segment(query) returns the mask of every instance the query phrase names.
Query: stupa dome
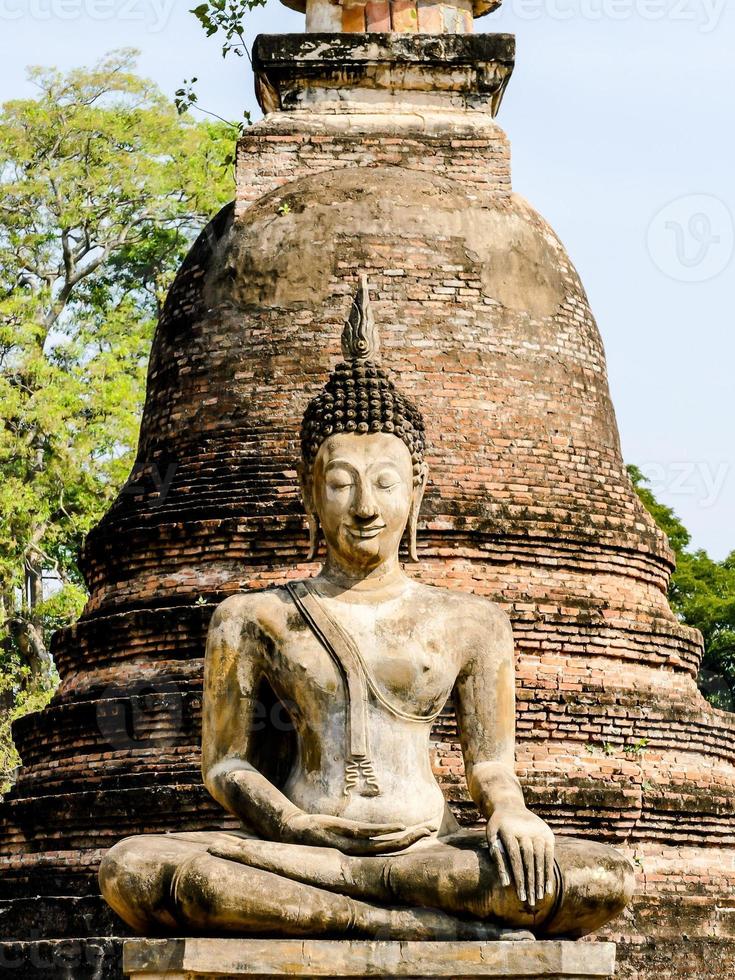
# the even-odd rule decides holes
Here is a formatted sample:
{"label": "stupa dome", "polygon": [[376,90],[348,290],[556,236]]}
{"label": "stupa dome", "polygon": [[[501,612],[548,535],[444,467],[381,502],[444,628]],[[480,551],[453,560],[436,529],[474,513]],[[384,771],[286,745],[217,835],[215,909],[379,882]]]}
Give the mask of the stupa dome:
{"label": "stupa dome", "polygon": [[[426,414],[432,477],[424,509],[424,555],[477,534],[509,541],[522,537],[552,543],[595,542],[600,561],[615,563],[614,549],[635,535],[641,567],[628,573],[663,582],[671,561],[664,539],[637,501],[624,471],[601,341],[576,271],[550,228],[520,197],[483,193],[444,176],[380,166],[369,170],[342,170],[296,180],[265,196],[237,220],[224,213],[196,247],[174,287],[154,344],[138,466],[132,483],[145,485],[147,467],[176,468],[164,501],[154,491],[146,502],[126,489],[88,546],[91,582],[105,582],[105,593],[93,593],[93,605],[120,604],[142,588],[150,566],[150,546],[106,561],[98,546],[108,528],[134,535],[147,526],[166,525],[170,519],[238,519],[238,531],[219,543],[206,582],[198,578],[197,589],[237,588],[242,577],[236,557],[248,535],[267,530],[280,538],[271,557],[292,561],[301,518],[295,471],[300,414],[340,355],[340,333],[358,274],[367,273],[387,363]],[[162,541],[160,574],[176,576],[179,560]],[[670,619],[659,588],[647,596],[652,609]]]}

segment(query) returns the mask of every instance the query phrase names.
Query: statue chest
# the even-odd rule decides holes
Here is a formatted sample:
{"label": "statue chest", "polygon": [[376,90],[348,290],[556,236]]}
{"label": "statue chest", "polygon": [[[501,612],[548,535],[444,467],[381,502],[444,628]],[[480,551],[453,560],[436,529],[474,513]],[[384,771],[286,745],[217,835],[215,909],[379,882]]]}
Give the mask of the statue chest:
{"label": "statue chest", "polygon": [[[456,665],[454,656],[441,632],[431,628],[431,624],[417,622],[399,614],[377,616],[374,611],[332,602],[329,608],[330,615],[347,632],[358,649],[366,671],[376,690],[371,700],[379,702],[381,695],[404,711],[414,715],[431,716],[445,703],[456,678]],[[347,684],[334,658],[298,616],[290,618],[288,633],[273,656],[273,681],[282,697],[304,708],[323,709],[325,704],[332,708],[345,703]]]}

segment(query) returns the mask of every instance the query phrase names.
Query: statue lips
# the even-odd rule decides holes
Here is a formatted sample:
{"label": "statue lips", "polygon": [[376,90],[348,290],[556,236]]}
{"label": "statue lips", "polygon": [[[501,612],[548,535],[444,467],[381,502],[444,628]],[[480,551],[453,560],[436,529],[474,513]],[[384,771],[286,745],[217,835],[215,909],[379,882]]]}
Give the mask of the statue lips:
{"label": "statue lips", "polygon": [[386,525],[375,525],[363,528],[346,525],[348,532],[354,537],[361,539],[371,539],[377,537],[381,531],[385,530]]}

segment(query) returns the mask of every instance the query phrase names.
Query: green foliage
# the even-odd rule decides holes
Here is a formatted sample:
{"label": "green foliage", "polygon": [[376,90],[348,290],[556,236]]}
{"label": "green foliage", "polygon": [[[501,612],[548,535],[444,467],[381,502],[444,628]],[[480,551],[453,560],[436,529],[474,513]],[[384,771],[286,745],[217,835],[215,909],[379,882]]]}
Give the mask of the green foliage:
{"label": "green foliage", "polygon": [[8,714],[34,706],[36,695],[44,697],[53,671],[45,649],[50,632],[78,616],[87,597],[76,557],[85,535],[102,515],[130,472],[142,408],[148,355],[154,326],[167,290],[192,241],[204,223],[232,196],[232,178],[222,164],[232,153],[233,133],[228,126],[183,117],[152,83],[135,73],[135,51],[114,52],[95,67],[66,73],[35,67],[29,73],[38,93],[34,99],[13,100],[0,107],[0,643],[1,713],[7,736]]}
{"label": "green foliage", "polygon": [[[222,44],[221,51],[224,59],[231,54],[241,57],[246,56],[252,67],[252,59],[246,39],[247,14],[258,7],[264,7],[268,0],[208,0],[189,10],[199,22],[208,38],[219,34]],[[181,113],[187,112],[193,108],[219,119],[223,118],[198,104],[199,100],[196,90],[197,76],[185,80],[175,94],[176,106]],[[241,122],[231,124],[240,135],[252,122],[251,114],[245,111]]]}
{"label": "green foliage", "polygon": [[50,638],[53,633],[67,625],[76,622],[81,616],[88,598],[88,594],[84,586],[70,580],[65,583],[64,587],[53,592],[49,597],[38,603],[35,611],[44,628],[45,635]]}
{"label": "green foliage", "polygon": [[629,471],[634,485],[643,503],[659,525],[667,534],[677,560],[677,568],[672,578],[669,596],[672,606],[682,622],[699,629],[704,636],[705,652],[699,679],[700,687],[705,695],[715,706],[728,710],[735,710],[735,550],[722,562],[713,561],[704,550],[690,551],[691,536],[672,510],[658,502],[646,484],[645,478],[638,468],[630,466]]}
{"label": "green foliage", "polygon": [[0,655],[0,799],[11,788],[14,771],[20,766],[21,761],[13,742],[11,728],[15,720],[29,713],[42,710],[51,699],[58,682],[58,677],[54,671],[45,677],[42,682],[33,682],[29,667],[23,664],[18,656],[13,654],[4,656]]}
{"label": "green foliage", "polygon": [[[198,78],[194,77],[189,80],[184,80],[182,87],[175,91],[175,104],[179,114],[183,115],[194,109],[218,120],[231,128],[236,136],[242,136],[247,128],[252,124],[252,117],[250,111],[244,111],[242,120],[238,122],[229,121],[215,113],[199,105],[199,99],[195,88]],[[234,152],[225,158],[224,164],[228,169],[234,162]]]}
{"label": "green foliage", "polygon": [[691,543],[691,535],[681,522],[672,509],[658,501],[648,487],[648,482],[639,468],[630,464],[627,469],[637,493],[646,508],[659,526],[667,535],[672,549],[678,557]]}
{"label": "green foliage", "polygon": [[265,6],[267,0],[210,0],[200,4],[190,11],[200,23],[208,37],[220,34],[224,37],[222,44],[222,56],[226,57],[233,52],[240,57],[250,55],[245,39],[245,26],[246,15],[255,8]]}
{"label": "green foliage", "polygon": [[157,311],[195,232],[229,195],[218,165],[229,151],[230,137],[223,128],[179,118],[174,108],[151,83],[133,74],[134,54],[121,51],[91,70],[66,74],[35,68],[29,74],[40,91],[38,98],[7,103],[0,111],[0,396],[5,424],[0,431],[0,509],[4,517],[0,540],[0,572],[5,588],[22,586],[18,571],[29,556],[79,585],[74,556],[83,537],[98,518],[129,471],[142,405],[147,357]]}

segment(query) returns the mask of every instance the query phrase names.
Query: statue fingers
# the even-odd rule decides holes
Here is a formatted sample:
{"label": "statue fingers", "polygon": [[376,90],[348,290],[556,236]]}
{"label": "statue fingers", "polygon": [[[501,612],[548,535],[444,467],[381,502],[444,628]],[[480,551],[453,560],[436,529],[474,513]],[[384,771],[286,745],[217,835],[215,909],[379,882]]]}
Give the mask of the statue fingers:
{"label": "statue fingers", "polygon": [[403,832],[407,829],[404,824],[376,824],[359,822],[337,817],[323,817],[321,823],[324,829],[342,836],[353,839],[369,839],[382,837]]}
{"label": "statue fingers", "polygon": [[358,823],[357,825],[361,833],[366,836],[377,837],[405,832],[407,828],[405,824],[396,823],[390,824],[382,824]]}
{"label": "statue fingers", "polygon": [[431,832],[427,827],[422,826],[410,830],[401,836],[393,839],[365,839],[358,841],[349,842],[350,850],[345,853],[359,854],[363,856],[370,856],[394,853],[405,850],[416,842],[429,836]]}
{"label": "statue fingers", "polygon": [[[407,829],[397,840],[402,849],[418,841],[433,835],[438,829],[436,823],[430,821],[430,823],[416,825]],[[393,844],[397,843],[394,839]]]}
{"label": "statue fingers", "polygon": [[552,895],[554,891],[555,881],[554,856],[555,847],[553,839],[547,843],[545,849],[546,877],[546,895]]}
{"label": "statue fingers", "polygon": [[542,902],[546,892],[546,879],[545,842],[543,838],[536,838],[533,845],[534,851],[535,877],[536,890],[535,894],[537,902]]}
{"label": "statue fingers", "polygon": [[535,906],[536,902],[536,879],[534,845],[531,838],[523,837],[520,845],[522,854],[526,885],[526,899],[529,905]]}
{"label": "statue fingers", "polygon": [[526,899],[526,885],[523,864],[519,842],[514,835],[506,832],[501,837],[505,850],[510,862],[517,894],[520,901],[525,903]]}
{"label": "statue fingers", "polygon": [[317,846],[334,848],[345,854],[356,856],[365,854],[366,843],[365,839],[356,839],[336,832],[322,831],[316,836],[308,842]]}
{"label": "statue fingers", "polygon": [[510,863],[508,857],[501,841],[496,835],[489,839],[489,851],[491,859],[496,868],[501,886],[506,889],[512,885]]}
{"label": "statue fingers", "polygon": [[489,819],[486,832],[491,845],[494,840],[497,840],[502,821],[502,815],[500,810],[496,809],[495,811]]}
{"label": "statue fingers", "polygon": [[[384,836],[379,837],[363,836],[354,832],[354,828],[340,829],[338,825],[320,823],[302,835],[300,842],[309,845],[335,848],[345,854],[356,856],[365,856],[388,853],[402,850],[419,839],[428,835],[429,831],[424,827],[416,831],[397,837],[388,838]],[[336,829],[327,829],[332,826]]]}
{"label": "statue fingers", "polygon": [[349,839],[337,831],[332,831],[323,821],[321,817],[311,815],[308,825],[301,829],[297,837],[292,839],[288,842],[309,846],[330,847],[344,850],[344,845]]}
{"label": "statue fingers", "polygon": [[430,836],[432,832],[430,828],[424,825],[420,825],[416,827],[411,828],[402,835],[391,840],[377,841],[370,842],[374,849],[373,853],[379,854],[388,853],[405,850],[417,842]]}

